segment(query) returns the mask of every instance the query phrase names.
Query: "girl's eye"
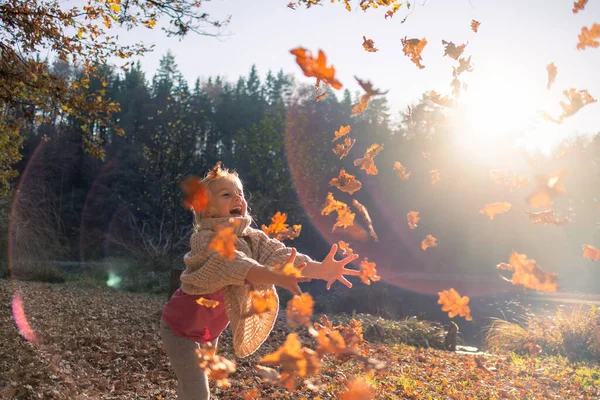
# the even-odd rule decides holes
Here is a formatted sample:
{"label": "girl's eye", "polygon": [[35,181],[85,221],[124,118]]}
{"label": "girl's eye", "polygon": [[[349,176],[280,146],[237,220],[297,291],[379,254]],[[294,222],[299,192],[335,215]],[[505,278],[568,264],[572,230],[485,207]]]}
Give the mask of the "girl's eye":
{"label": "girl's eye", "polygon": [[229,193],[224,193],[223,195],[224,197],[228,197],[229,195]]}

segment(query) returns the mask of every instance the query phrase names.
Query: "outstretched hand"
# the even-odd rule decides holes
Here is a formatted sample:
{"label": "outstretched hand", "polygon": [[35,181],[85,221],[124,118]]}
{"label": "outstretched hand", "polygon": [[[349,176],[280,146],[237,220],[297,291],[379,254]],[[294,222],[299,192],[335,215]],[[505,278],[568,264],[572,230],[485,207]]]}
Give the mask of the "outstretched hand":
{"label": "outstretched hand", "polygon": [[356,254],[352,254],[347,256],[341,260],[337,261],[335,260],[335,256],[338,249],[338,245],[334,243],[331,248],[330,252],[322,262],[319,274],[321,279],[327,280],[327,291],[331,288],[332,284],[339,281],[349,288],[353,285],[346,279],[344,275],[355,276],[359,276],[361,271],[344,268],[345,266],[360,257]]}

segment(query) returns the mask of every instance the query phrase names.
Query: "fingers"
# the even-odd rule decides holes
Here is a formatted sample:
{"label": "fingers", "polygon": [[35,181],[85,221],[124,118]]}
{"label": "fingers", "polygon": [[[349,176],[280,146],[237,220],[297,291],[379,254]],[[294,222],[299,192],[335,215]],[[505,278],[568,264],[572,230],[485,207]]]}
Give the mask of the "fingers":
{"label": "fingers", "polygon": [[307,265],[306,261],[301,263],[295,266],[296,269],[300,270],[304,269]]}
{"label": "fingers", "polygon": [[328,281],[327,284],[326,289],[329,290],[330,290],[330,289],[332,285],[336,280],[335,278],[333,279]]}
{"label": "fingers", "polygon": [[293,247],[290,255],[288,259],[288,263],[290,263],[294,261],[297,253],[297,250],[294,248]]}
{"label": "fingers", "polygon": [[352,254],[341,260],[339,262],[342,266],[346,265],[352,262],[358,258],[360,256],[357,254]]}
{"label": "fingers", "polygon": [[334,243],[331,248],[330,252],[329,253],[326,257],[326,259],[330,259],[329,258],[333,259],[337,251],[338,247],[336,243]]}
{"label": "fingers", "polygon": [[347,280],[346,278],[342,277],[339,279],[346,287],[351,288],[352,288],[352,283]]}
{"label": "fingers", "polygon": [[294,283],[291,288],[292,290],[291,289],[292,294],[300,296],[301,294],[302,296],[302,291],[298,285],[297,283]]}
{"label": "fingers", "polygon": [[302,277],[297,279],[299,280],[297,281],[305,283],[306,282],[311,282],[312,280],[312,278],[306,277]]}
{"label": "fingers", "polygon": [[360,276],[361,272],[359,270],[347,269],[343,269],[342,274],[343,275],[356,276]]}

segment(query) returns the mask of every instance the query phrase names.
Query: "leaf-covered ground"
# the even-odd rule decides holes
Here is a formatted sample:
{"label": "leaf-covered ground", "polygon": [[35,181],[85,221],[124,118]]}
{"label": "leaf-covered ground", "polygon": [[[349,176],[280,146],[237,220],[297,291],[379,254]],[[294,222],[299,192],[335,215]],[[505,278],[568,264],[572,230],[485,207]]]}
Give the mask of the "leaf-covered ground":
{"label": "leaf-covered ground", "polygon": [[[165,297],[126,293],[107,288],[97,288],[79,283],[55,284],[15,282],[14,286],[22,295],[26,315],[39,340],[37,345],[30,344],[18,333],[11,315],[10,301],[13,291],[10,281],[0,280],[0,296],[3,305],[0,320],[0,399],[175,399],[175,380],[157,333],[158,324]],[[562,358],[524,358],[513,355],[460,354],[430,349],[420,349],[404,345],[369,345],[370,356],[388,362],[388,372],[367,378],[377,399],[465,399],[469,398],[544,399],[595,399],[600,397],[600,369],[598,365],[570,365]],[[358,375],[364,375],[362,364],[352,361],[343,363],[327,357],[317,381],[325,385],[321,390],[311,391],[300,381],[295,393],[262,383],[254,371],[254,366],[259,357],[278,348],[284,341],[289,329],[281,317],[273,334],[260,351],[248,359],[237,360],[237,370],[228,389],[213,388],[218,399],[241,399],[249,388],[258,387],[262,398],[309,399],[337,399],[344,392],[346,382]],[[228,331],[219,343],[221,354],[232,359],[231,338]],[[305,332],[299,332],[304,344],[311,347],[312,341]]]}

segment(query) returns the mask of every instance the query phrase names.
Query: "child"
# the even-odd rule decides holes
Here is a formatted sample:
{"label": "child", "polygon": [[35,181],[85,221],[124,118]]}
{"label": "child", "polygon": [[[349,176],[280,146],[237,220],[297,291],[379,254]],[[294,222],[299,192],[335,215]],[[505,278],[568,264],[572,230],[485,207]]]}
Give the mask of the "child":
{"label": "child", "polygon": [[[247,204],[243,194],[243,186],[236,172],[230,172],[217,165],[202,181],[208,193],[208,207],[199,215],[195,215],[195,231],[191,237],[191,249],[184,257],[186,269],[181,275],[181,288],[176,291],[163,309],[160,331],[165,349],[178,380],[177,394],[179,400],[198,399],[210,399],[207,375],[199,369],[195,351],[200,343],[210,342],[216,345],[218,338],[230,322],[235,353],[239,357],[245,357],[255,352],[266,339],[272,329],[277,316],[279,301],[273,284],[285,288],[295,295],[302,294],[298,283],[314,278],[327,280],[327,290],[337,279],[349,287],[353,286],[343,275],[359,275],[359,271],[348,269],[344,266],[356,259],[356,254],[339,261],[334,259],[338,246],[334,244],[324,262],[316,262],[304,254],[297,254],[295,249],[285,247],[280,241],[271,239],[262,231],[248,227],[252,220],[247,213]],[[232,261],[207,248],[217,226],[232,219],[240,223],[234,228],[237,235],[235,257]],[[251,291],[263,294],[270,292],[274,294],[278,307],[261,314],[248,316],[251,304]],[[302,271],[303,277],[298,278],[273,272],[272,267],[289,261]],[[195,303],[201,297],[219,302],[216,307],[211,308]]]}

